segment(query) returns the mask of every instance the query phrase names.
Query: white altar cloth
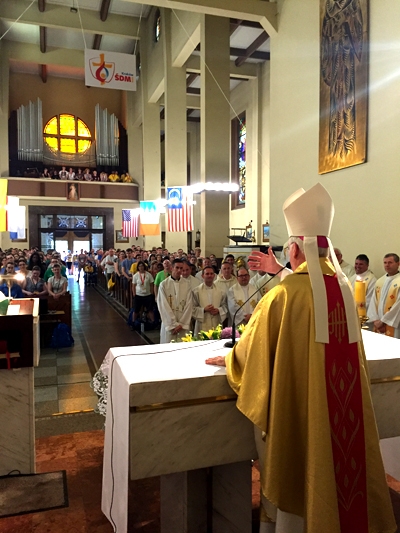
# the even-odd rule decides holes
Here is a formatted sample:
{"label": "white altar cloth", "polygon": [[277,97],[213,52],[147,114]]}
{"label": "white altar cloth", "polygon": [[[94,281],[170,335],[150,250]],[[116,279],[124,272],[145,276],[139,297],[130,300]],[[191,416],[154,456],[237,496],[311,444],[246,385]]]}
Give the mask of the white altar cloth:
{"label": "white altar cloth", "polygon": [[108,375],[109,380],[103,467],[102,504],[102,510],[118,533],[123,533],[127,531],[129,462],[129,393],[131,384],[159,381],[161,382],[191,378],[210,377],[227,373],[224,368],[219,368],[205,364],[205,359],[210,356],[226,355],[230,350],[224,347],[225,341],[207,341],[191,343],[176,343],[170,344],[112,348],[107,353],[105,366],[109,365]]}
{"label": "white altar cloth", "polygon": [[[112,524],[116,533],[125,533],[127,529],[129,462],[129,426],[130,386],[134,384],[174,381],[227,375],[224,367],[205,365],[206,357],[228,354],[229,349],[224,347],[224,341],[206,341],[202,342],[111,348],[107,354],[102,368],[109,378],[107,412],[105,434],[102,495],[102,510]],[[363,330],[362,334],[372,382],[381,378],[400,375],[400,340]],[[153,403],[165,401],[161,394],[160,398],[155,398]]]}

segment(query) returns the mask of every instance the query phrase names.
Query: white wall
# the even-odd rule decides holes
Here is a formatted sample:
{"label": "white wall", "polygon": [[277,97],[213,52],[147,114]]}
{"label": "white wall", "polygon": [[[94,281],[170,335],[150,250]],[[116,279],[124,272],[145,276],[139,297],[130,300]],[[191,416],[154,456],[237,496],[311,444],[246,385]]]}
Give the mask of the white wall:
{"label": "white wall", "polygon": [[299,187],[309,188],[319,181],[326,187],[332,196],[336,211],[331,237],[335,246],[341,248],[345,259],[352,263],[358,253],[365,253],[370,257],[372,270],[378,275],[382,275],[382,256],[388,252],[400,253],[400,243],[397,233],[398,200],[400,191],[399,175],[400,161],[399,139],[400,127],[400,47],[398,27],[400,16],[400,3],[394,0],[382,0],[370,3],[370,61],[369,94],[368,157],[366,164],[318,176],[319,99],[319,0],[280,0],[279,5],[279,32],[271,41],[271,234],[273,243],[281,244],[288,238],[282,212],[283,201]]}
{"label": "white wall", "polygon": [[246,113],[247,135],[246,158],[247,167],[246,180],[246,201],[245,208],[230,210],[230,227],[246,227],[251,220],[257,243],[262,244],[262,226],[269,218],[269,63],[267,62],[262,66],[260,65],[258,78],[242,82],[231,92],[231,119],[245,111]]}

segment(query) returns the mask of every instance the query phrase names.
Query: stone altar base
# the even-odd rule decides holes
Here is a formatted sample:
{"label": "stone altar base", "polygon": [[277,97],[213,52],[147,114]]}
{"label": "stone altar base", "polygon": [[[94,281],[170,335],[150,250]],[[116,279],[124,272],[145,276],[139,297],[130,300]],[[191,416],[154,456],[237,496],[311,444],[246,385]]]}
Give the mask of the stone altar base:
{"label": "stone altar base", "polygon": [[251,461],[242,462],[165,475],[160,477],[161,505],[161,533],[204,533],[211,530],[215,533],[251,533],[252,526],[251,471]]}

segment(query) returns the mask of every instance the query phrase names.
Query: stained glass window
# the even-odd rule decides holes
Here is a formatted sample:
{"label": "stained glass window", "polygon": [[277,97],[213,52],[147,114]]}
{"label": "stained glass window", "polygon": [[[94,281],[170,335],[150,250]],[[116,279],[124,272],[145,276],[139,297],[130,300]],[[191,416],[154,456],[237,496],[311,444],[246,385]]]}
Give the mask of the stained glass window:
{"label": "stained glass window", "polygon": [[239,182],[238,201],[238,205],[245,204],[246,196],[246,118],[245,116],[239,119],[238,136],[238,160]]}
{"label": "stained glass window", "polygon": [[44,139],[48,146],[53,150],[71,154],[78,153],[84,153],[90,148],[92,140],[90,131],[87,125],[79,118],[69,114],[62,114],[51,118],[44,127]]}
{"label": "stained glass window", "polygon": [[159,42],[161,33],[161,14],[159,9],[158,8],[155,14],[154,34],[154,39],[156,43]]}
{"label": "stained glass window", "polygon": [[243,208],[245,207],[246,195],[246,134],[247,130],[246,125],[246,114],[244,113],[232,120],[231,137],[231,178],[232,182],[237,183],[239,188],[238,192],[231,195],[231,205],[232,209]]}

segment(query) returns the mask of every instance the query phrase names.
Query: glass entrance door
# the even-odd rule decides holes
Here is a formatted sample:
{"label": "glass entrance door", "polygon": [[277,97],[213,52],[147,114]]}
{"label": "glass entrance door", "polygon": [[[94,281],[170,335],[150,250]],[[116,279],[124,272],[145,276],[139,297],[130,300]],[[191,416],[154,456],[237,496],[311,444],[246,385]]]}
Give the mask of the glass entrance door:
{"label": "glass entrance door", "polygon": [[90,241],[88,240],[74,240],[73,243],[73,252],[74,254],[77,253],[79,254],[81,250],[82,249],[87,252],[91,251],[90,250]]}

